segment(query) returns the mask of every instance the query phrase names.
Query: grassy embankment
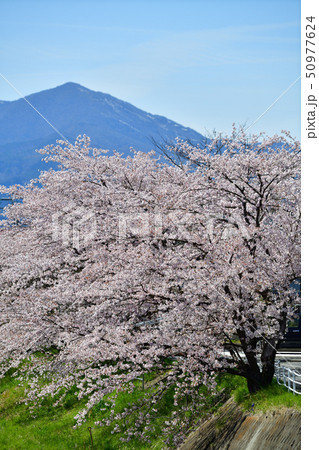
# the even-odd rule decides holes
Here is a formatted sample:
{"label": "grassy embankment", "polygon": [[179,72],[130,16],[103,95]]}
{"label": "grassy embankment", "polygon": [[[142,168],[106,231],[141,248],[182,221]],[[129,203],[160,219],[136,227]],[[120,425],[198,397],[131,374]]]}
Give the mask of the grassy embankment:
{"label": "grassy embankment", "polygon": [[[18,380],[7,375],[4,379],[0,380],[0,449],[19,449],[23,450],[34,449],[101,449],[165,449],[164,438],[161,433],[165,422],[173,411],[173,394],[172,390],[167,393],[159,404],[153,405],[158,409],[157,416],[153,421],[156,430],[152,437],[152,444],[144,444],[135,440],[125,444],[121,443],[119,434],[111,434],[110,428],[95,427],[93,422],[107,416],[107,411],[101,411],[98,405],[89,413],[89,420],[79,428],[73,429],[75,422],[73,418],[84,405],[84,401],[79,402],[74,392],[70,391],[66,396],[61,406],[53,407],[54,400],[48,399],[44,402],[43,407],[30,413],[28,406],[22,401],[24,397],[24,386],[20,385]],[[300,396],[294,395],[275,382],[268,388],[261,391],[254,395],[249,394],[244,379],[234,376],[224,375],[219,377],[218,384],[218,390],[226,393],[227,398],[232,395],[235,399],[245,410],[249,410],[254,402],[254,411],[265,411],[271,409],[283,407],[289,407],[300,409]],[[130,395],[123,393],[119,394],[116,405],[117,412],[123,411],[128,403],[141,398],[146,394],[138,385],[136,391]],[[201,410],[197,411],[193,421],[193,427],[198,420],[203,419],[217,410],[216,398],[207,394],[207,401]],[[91,431],[94,446],[93,447],[89,430],[89,426],[93,427]],[[147,383],[153,376],[148,374],[145,378]]]}

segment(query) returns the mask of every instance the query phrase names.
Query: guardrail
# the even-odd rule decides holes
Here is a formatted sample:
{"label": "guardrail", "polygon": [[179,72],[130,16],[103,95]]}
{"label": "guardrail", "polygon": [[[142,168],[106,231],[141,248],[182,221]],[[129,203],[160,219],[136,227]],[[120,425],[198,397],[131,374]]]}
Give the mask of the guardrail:
{"label": "guardrail", "polygon": [[280,365],[280,361],[275,361],[275,375],[278,385],[284,385],[287,389],[295,394],[301,395],[301,374],[296,371],[286,367]]}

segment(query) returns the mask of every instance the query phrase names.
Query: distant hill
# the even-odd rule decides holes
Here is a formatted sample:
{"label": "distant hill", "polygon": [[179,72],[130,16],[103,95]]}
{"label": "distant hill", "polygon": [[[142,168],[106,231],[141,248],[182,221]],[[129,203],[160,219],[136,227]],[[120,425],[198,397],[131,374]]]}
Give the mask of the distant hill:
{"label": "distant hill", "polygon": [[[171,141],[178,137],[197,143],[203,140],[203,136],[190,128],[185,127],[162,116],[150,114],[108,94],[90,90],[78,84],[69,82],[58,87],[30,95],[26,98],[58,131],[72,143],[79,134],[86,134],[91,138],[93,146],[128,153],[130,147],[147,152],[153,148],[152,138],[158,142]],[[41,161],[42,156],[35,152],[36,149],[52,143],[61,138],[54,130],[23,98],[15,101],[0,101],[0,184],[9,185],[15,183],[24,183],[38,176],[39,171],[49,167]]]}

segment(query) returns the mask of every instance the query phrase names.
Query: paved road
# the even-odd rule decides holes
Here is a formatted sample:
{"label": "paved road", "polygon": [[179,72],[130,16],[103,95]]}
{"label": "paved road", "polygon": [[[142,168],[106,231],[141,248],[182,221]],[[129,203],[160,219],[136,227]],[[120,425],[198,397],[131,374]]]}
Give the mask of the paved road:
{"label": "paved road", "polygon": [[[281,362],[281,365],[296,371],[301,374],[301,354],[300,350],[281,349],[277,353],[276,360]],[[226,355],[230,355],[229,351],[225,351],[224,354]],[[244,357],[243,353],[240,354]]]}
{"label": "paved road", "polygon": [[280,350],[277,354],[276,360],[281,362],[281,365],[287,367],[296,371],[301,374],[301,355],[300,351],[299,351]]}

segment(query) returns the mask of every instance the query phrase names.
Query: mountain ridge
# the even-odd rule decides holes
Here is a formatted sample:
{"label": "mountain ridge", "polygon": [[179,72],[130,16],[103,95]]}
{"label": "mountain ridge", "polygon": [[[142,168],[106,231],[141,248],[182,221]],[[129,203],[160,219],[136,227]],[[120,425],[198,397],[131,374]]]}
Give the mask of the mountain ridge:
{"label": "mountain ridge", "polygon": [[[125,155],[129,153],[131,146],[137,150],[148,151],[154,148],[153,139],[157,142],[172,141],[177,137],[197,143],[202,141],[204,137],[193,129],[186,127],[163,116],[149,113],[125,101],[116,98],[109,94],[98,91],[94,91],[74,82],[68,82],[54,88],[44,90],[13,101],[0,101],[0,184],[6,184],[25,183],[29,180],[38,176],[39,171],[49,167],[41,161],[41,156],[34,150],[64,137],[72,143],[78,135],[86,134],[91,138],[92,146],[120,151]],[[40,112],[38,113],[25,101],[27,100]],[[39,113],[52,124],[53,128],[41,117]]]}

